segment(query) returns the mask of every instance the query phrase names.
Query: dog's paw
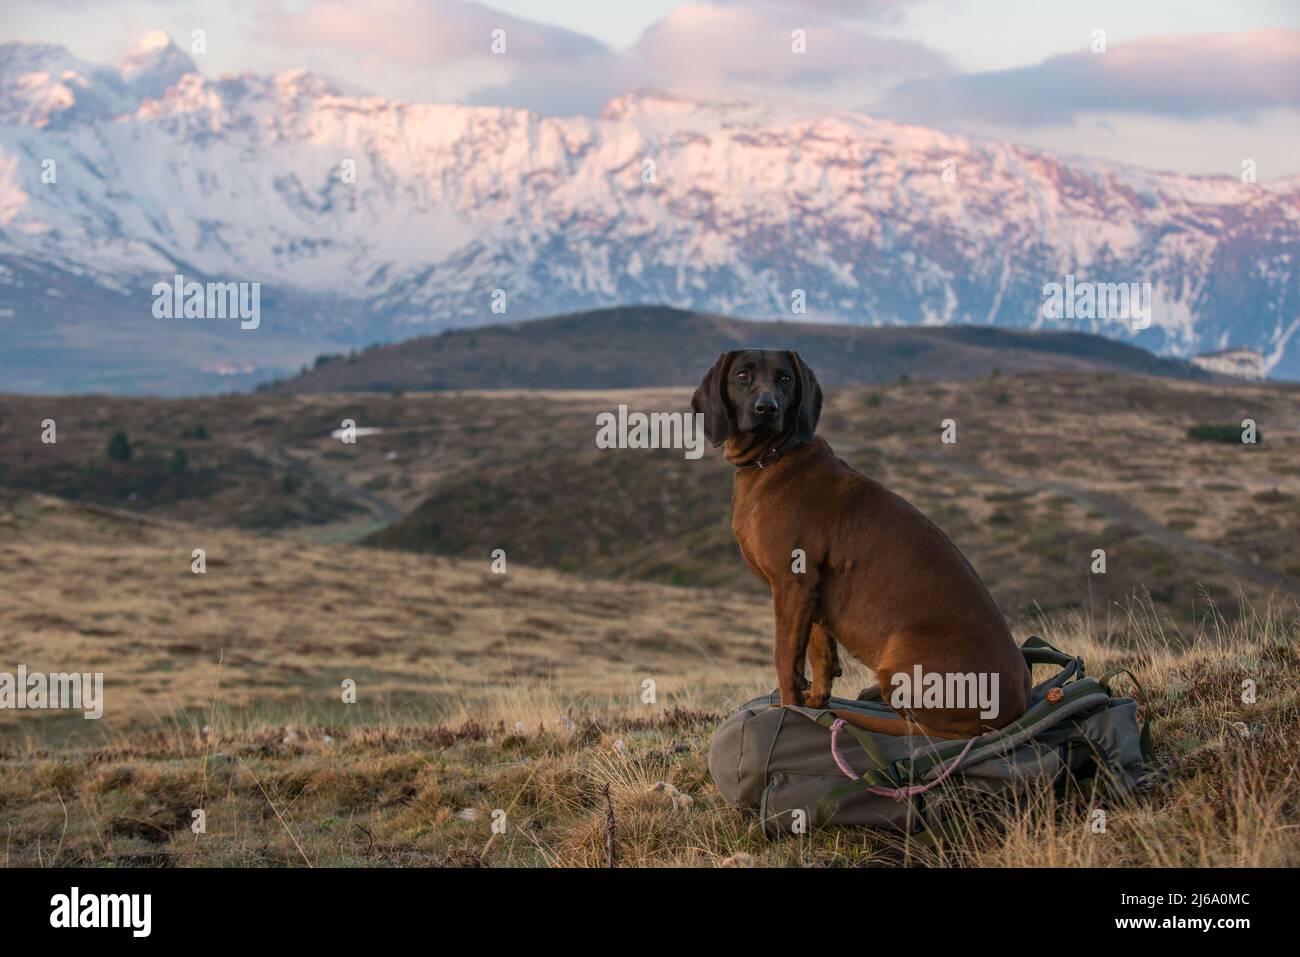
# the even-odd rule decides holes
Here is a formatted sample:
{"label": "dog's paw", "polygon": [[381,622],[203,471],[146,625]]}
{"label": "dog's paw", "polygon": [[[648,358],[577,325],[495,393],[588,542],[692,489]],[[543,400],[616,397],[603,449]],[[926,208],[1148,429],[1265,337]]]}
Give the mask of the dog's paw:
{"label": "dog's paw", "polygon": [[825,693],[818,694],[812,693],[807,693],[804,697],[804,707],[815,709],[824,709],[828,703],[829,695]]}

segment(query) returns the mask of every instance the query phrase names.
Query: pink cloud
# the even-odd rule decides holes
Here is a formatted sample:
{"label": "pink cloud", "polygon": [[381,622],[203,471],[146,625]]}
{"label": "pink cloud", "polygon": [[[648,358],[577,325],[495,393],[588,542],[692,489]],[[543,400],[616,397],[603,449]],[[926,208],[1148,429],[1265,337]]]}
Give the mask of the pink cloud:
{"label": "pink cloud", "polygon": [[1016,69],[921,79],[904,83],[881,103],[882,112],[921,122],[940,123],[969,118],[1025,126],[1073,123],[1079,112],[1147,113],[1192,119],[1210,116],[1243,116],[1260,109],[1300,106],[1300,31],[1277,28],[1230,33],[1153,37],[1112,45],[1105,53],[1082,52],[1053,57],[1037,65]]}
{"label": "pink cloud", "polygon": [[[809,88],[856,78],[924,76],[946,70],[943,56],[917,42],[879,38],[861,29],[801,10],[789,12],[768,7],[682,5],[646,31],[632,53],[650,69],[674,79],[725,83],[733,81]],[[802,30],[806,39],[806,53],[792,52],[793,30]]]}
{"label": "pink cloud", "polygon": [[266,15],[266,26],[275,34],[292,43],[380,55],[415,65],[491,56],[492,31],[505,30],[508,56],[528,59],[588,55],[606,50],[600,42],[572,31],[524,20],[466,0],[368,0],[363,5],[347,0],[320,0],[301,10],[271,9]]}

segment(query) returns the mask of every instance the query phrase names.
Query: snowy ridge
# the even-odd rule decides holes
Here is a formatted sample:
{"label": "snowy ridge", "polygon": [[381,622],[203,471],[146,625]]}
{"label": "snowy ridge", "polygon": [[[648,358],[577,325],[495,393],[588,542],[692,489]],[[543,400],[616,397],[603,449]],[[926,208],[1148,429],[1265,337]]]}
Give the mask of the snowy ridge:
{"label": "snowy ridge", "polygon": [[[1272,374],[1300,379],[1300,272],[1300,179],[1264,184],[1151,172],[837,112],[812,115],[787,106],[694,100],[656,91],[633,92],[609,102],[599,118],[541,118],[524,110],[387,101],[300,70],[209,79],[162,34],[150,33],[118,69],[85,64],[55,45],[0,45],[0,298],[18,314],[45,290],[12,281],[34,263],[118,290],[140,289],[178,272],[361,303],[367,335],[386,337],[626,303],[657,303],[752,318],[789,317],[793,291],[805,290],[808,320],[879,324],[975,324],[1100,332],[1181,357],[1231,346],[1258,349]],[[1154,302],[1149,330],[1118,319],[1043,319],[1043,286],[1069,275],[1099,283],[1152,283]],[[47,158],[58,164],[55,184],[41,179]],[[506,294],[507,315],[491,311],[497,289]]]}

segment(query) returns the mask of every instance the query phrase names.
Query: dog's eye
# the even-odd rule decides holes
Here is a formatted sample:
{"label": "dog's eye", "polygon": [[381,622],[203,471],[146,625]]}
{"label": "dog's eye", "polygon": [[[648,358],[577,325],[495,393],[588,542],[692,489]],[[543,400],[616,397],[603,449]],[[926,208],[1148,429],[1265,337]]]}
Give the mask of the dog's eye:
{"label": "dog's eye", "polygon": [[749,372],[741,371],[736,374],[736,380],[743,382],[747,381],[749,378]]}
{"label": "dog's eye", "polygon": [[783,373],[778,380],[783,384],[788,383],[792,381],[792,377],[788,374]]}

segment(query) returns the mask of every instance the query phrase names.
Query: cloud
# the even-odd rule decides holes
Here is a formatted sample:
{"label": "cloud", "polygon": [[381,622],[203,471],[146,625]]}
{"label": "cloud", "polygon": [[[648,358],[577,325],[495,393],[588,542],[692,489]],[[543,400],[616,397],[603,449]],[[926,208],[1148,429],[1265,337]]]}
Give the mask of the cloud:
{"label": "cloud", "polygon": [[787,10],[791,12],[805,12],[817,15],[842,18],[848,20],[869,20],[897,22],[903,19],[906,8],[918,5],[919,0],[718,0],[719,5],[748,7],[763,6],[773,10]]}
{"label": "cloud", "polygon": [[[873,0],[855,5],[841,0],[772,0],[748,7],[733,3],[682,5],[651,26],[631,49],[620,53],[589,37],[559,27],[528,21],[467,0],[372,0],[363,6],[347,0],[317,0],[301,8],[267,7],[262,19],[267,42],[291,47],[366,86],[414,98],[524,107],[545,115],[597,114],[606,101],[634,87],[719,91],[739,87],[758,92],[807,93],[849,86],[856,96],[879,94],[901,80],[945,71],[944,58],[918,42],[877,38],[862,28],[836,19],[840,10],[851,10],[854,17],[891,16],[909,0]],[[505,31],[506,55],[493,55],[491,48],[493,30]],[[807,53],[792,53],[792,30],[805,32]]]}
{"label": "cloud", "polygon": [[[876,37],[864,30],[803,8],[795,16],[770,6],[757,7],[686,5],[676,8],[646,31],[631,52],[650,72],[670,78],[675,84],[746,85],[813,90],[843,83],[897,81],[905,77],[927,76],[947,71],[943,56],[917,42]],[[805,31],[806,53],[792,51],[793,30]],[[835,3],[808,3],[805,7],[835,7]]]}
{"label": "cloud", "polygon": [[1241,32],[1148,38],[1110,46],[1105,53],[1083,52],[1052,57],[1035,66],[999,71],[926,77],[905,81],[869,110],[913,122],[940,124],[977,120],[1011,126],[1072,125],[1080,113],[1139,113],[1193,120],[1211,117],[1242,117],[1271,108],[1300,106],[1300,31],[1277,28]]}
{"label": "cloud", "polygon": [[[345,72],[373,88],[412,99],[523,107],[545,115],[599,112],[600,105],[640,81],[640,68],[597,40],[571,30],[527,20],[466,0],[369,0],[364,5],[344,0],[318,0],[300,9],[268,8],[262,21],[269,40],[315,54],[317,62],[334,61],[334,72]],[[504,31],[504,53],[493,52],[494,31]]]}
{"label": "cloud", "polygon": [[553,116],[596,115],[605,103],[630,89],[653,84],[642,67],[634,61],[617,54],[604,52],[559,60],[535,60],[512,70],[503,81],[480,86],[464,97],[467,104],[523,107],[539,114]]}
{"label": "cloud", "polygon": [[[1276,28],[1230,33],[1153,37],[1112,44],[1106,53],[1081,52],[1051,57],[1030,67],[971,73],[956,73],[945,55],[919,41],[880,36],[880,25],[904,19],[916,0],[718,0],[678,5],[649,27],[631,48],[618,52],[579,32],[514,16],[468,0],[313,0],[291,9],[272,2],[261,8],[265,44],[298,50],[298,58],[384,93],[416,99],[524,107],[544,115],[597,114],[606,101],[636,87],[750,96],[788,95],[859,108],[906,122],[961,129],[1024,129],[1074,126],[1082,114],[1111,121],[1121,114],[1185,120],[1239,118],[1278,107],[1300,107],[1300,31]],[[505,31],[506,55],[491,53],[494,30]],[[804,31],[806,53],[791,50],[794,30]]]}
{"label": "cloud", "polygon": [[492,31],[500,29],[506,32],[507,54],[525,60],[586,56],[607,51],[601,42],[579,33],[526,20],[465,0],[369,0],[364,5],[346,0],[319,0],[297,11],[274,8],[267,13],[268,25],[281,37],[294,43],[361,52],[397,60],[414,68],[491,56]]}

